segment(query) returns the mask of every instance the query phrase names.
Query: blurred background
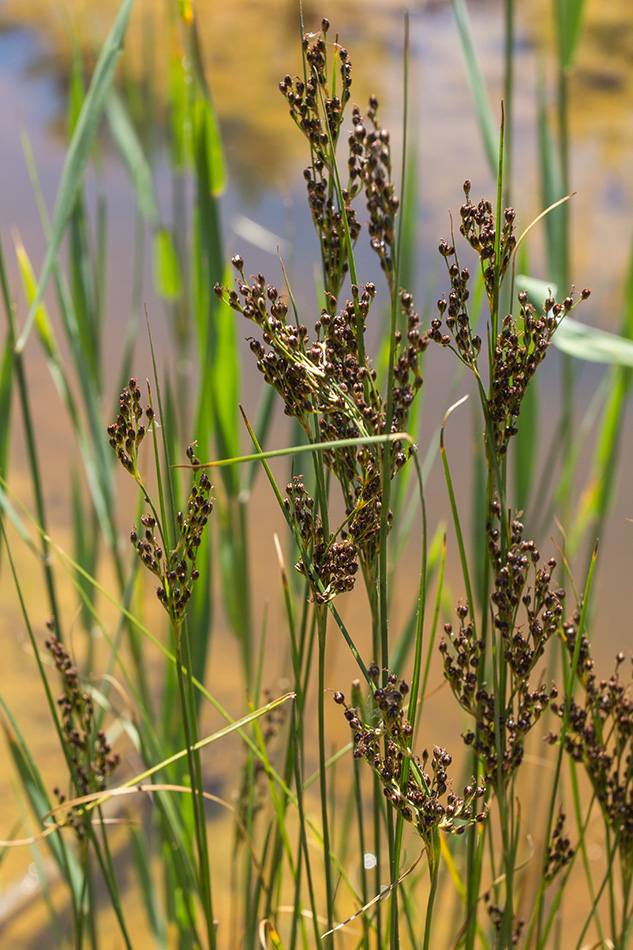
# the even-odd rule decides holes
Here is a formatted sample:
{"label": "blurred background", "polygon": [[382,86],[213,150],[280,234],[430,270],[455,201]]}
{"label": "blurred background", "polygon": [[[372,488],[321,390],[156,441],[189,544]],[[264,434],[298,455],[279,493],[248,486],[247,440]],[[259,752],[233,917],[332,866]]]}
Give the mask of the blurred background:
{"label": "blurred background", "polygon": [[[296,0],[191,0],[198,27],[200,61],[218,117],[227,170],[226,187],[219,203],[226,259],[239,250],[250,274],[262,270],[270,282],[281,283],[278,246],[307,324],[316,316],[314,263],[317,245],[304,199],[303,168],[309,163],[305,142],[289,118],[278,85],[283,76],[300,71],[300,30]],[[305,29],[318,30],[325,15],[354,63],[352,98],[363,110],[371,93],[379,95],[381,121],[391,130],[397,154],[402,140],[404,11],[410,15],[409,140],[414,186],[415,297],[426,324],[447,281],[436,249],[463,201],[462,182],[471,178],[473,199],[494,196],[495,183],[483,145],[451,3],[362,0],[304,1]],[[570,204],[569,274],[575,287],[592,287],[592,297],[576,314],[581,322],[615,332],[622,321],[633,237],[633,12],[630,0],[586,0],[579,50],[568,73]],[[23,244],[38,274],[47,247],[24,149],[32,152],[44,203],[51,215],[67,148],[72,65],[79,57],[88,78],[119,5],[113,0],[0,0],[0,233],[19,327],[28,312],[14,251]],[[107,198],[103,312],[104,389],[112,406],[130,326],[135,337],[133,370],[141,378],[152,375],[144,312],[148,312],[160,368],[184,394],[198,370],[195,338],[173,287],[168,287],[149,239],[142,246],[141,261],[136,259],[138,216],[129,176],[107,127],[103,129],[96,160],[86,173],[86,201],[96,215]],[[150,162],[162,226],[172,233],[182,259],[189,251],[181,239],[193,197],[191,173],[173,141],[173,76],[186,53],[176,8],[166,0],[135,0],[116,82]],[[550,0],[516,2],[511,200],[523,230],[546,206],[540,175],[542,109],[555,113],[558,77],[555,66],[556,32]],[[627,472],[633,462],[631,427],[623,424],[619,467],[608,521],[603,525],[596,597],[598,625],[608,658],[631,643],[627,607],[633,561],[633,498]],[[70,473],[76,454],[74,438],[59,401],[34,334],[24,351],[45,468],[51,531],[62,545],[69,541]],[[504,4],[499,0],[470,0],[465,5],[491,108],[498,120],[503,93]],[[21,670],[25,664],[19,614],[3,581],[0,630],[6,643],[7,664],[0,674],[0,690],[25,728],[37,734],[39,718]],[[574,412],[580,462],[568,503],[581,505],[599,415],[592,402],[606,374],[604,365],[577,363]],[[421,455],[432,449],[444,411],[465,390],[438,350],[427,361]],[[265,555],[252,566],[256,613],[271,586],[272,531],[279,527],[265,485],[254,501]],[[561,356],[553,347],[542,373],[540,478],[544,478],[560,392]],[[453,453],[457,488],[467,506],[471,476],[460,464],[460,440],[470,439],[470,415],[465,411],[449,423],[448,451]],[[541,225],[528,240],[529,274],[546,282],[554,279]],[[11,447],[10,483],[29,505],[24,445],[16,438]],[[254,417],[261,387],[244,342],[243,401]],[[428,468],[428,510],[448,514],[444,482],[437,464]],[[18,917],[22,899],[12,890],[12,865],[2,871],[6,921]],[[575,552],[581,588],[587,553],[595,539],[589,524]],[[358,249],[360,279],[372,279],[377,267],[368,250]],[[453,601],[461,595],[454,551],[448,578]],[[36,605],[41,580],[27,573],[25,591]],[[274,442],[281,446],[288,433],[280,420]],[[401,578],[403,586],[416,584],[415,571]],[[228,697],[235,684],[227,681],[217,688]],[[548,554],[553,525],[543,526]],[[55,320],[55,301],[49,291],[46,297]],[[10,945],[31,946],[26,935]],[[44,731],[38,753],[46,756]]]}

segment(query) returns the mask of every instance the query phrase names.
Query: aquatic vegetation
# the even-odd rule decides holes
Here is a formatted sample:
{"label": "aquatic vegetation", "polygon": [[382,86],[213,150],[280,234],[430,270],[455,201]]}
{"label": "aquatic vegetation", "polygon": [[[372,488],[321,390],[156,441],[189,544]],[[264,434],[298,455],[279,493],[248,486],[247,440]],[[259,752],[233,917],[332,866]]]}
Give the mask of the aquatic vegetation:
{"label": "aquatic vegetation", "polygon": [[[308,155],[303,177],[318,247],[316,304],[301,304],[281,255],[277,277],[249,273],[246,253],[235,253],[227,270],[220,233],[221,149],[208,86],[200,68],[198,23],[187,3],[177,11],[188,55],[174,67],[174,111],[183,123],[171,144],[196,191],[185,245],[183,207],[171,232],[158,224],[149,171],[137,196],[160,251],[162,291],[172,310],[178,354],[188,333],[199,379],[159,372],[152,338],[153,379],[146,403],[127,348],[112,414],[107,412],[99,322],[88,310],[103,288],[91,285],[82,175],[115,68],[107,45],[95,88],[83,101],[92,122],[77,121],[64,179],[74,184],[56,215],[44,272],[54,274],[68,354],[63,360],[38,287],[28,280],[30,312],[20,333],[3,278],[9,337],[0,374],[0,404],[6,411],[14,388],[22,411],[40,537],[35,544],[2,481],[3,540],[30,645],[61,752],[56,785],[48,784],[2,697],[7,744],[37,831],[4,847],[31,845],[41,863],[46,848],[67,891],[69,921],[50,901],[50,921],[59,947],[97,948],[112,927],[125,947],[330,947],[351,939],[357,947],[580,948],[590,931],[603,946],[627,947],[633,926],[633,707],[621,652],[610,679],[599,679],[590,632],[595,550],[580,593],[573,585],[566,550],[542,538],[552,485],[537,497],[527,456],[539,454],[533,395],[551,346],[590,290],[575,291],[561,265],[556,292],[516,278],[519,213],[509,203],[505,112],[496,157],[497,197],[474,202],[466,180],[457,233],[438,241],[442,288],[432,315],[415,301],[409,246],[415,203],[407,200],[407,120],[400,172],[374,93],[364,109],[354,103],[352,55],[323,19],[317,31],[303,31],[303,74],[281,78],[280,89]],[[48,528],[34,417],[23,372],[23,346],[32,331],[40,337],[79,445],[74,496],[75,556],[67,555]],[[458,402],[435,418],[448,506],[427,512],[421,416],[432,361],[472,386],[473,440],[453,440],[446,426]],[[50,614],[44,648],[13,557],[9,520],[39,560]],[[253,562],[281,581],[282,616],[255,626]],[[241,334],[263,383],[261,411],[253,424],[240,402]],[[275,505],[288,536],[275,535],[277,562],[269,562],[261,532],[263,496]],[[144,154],[122,102],[111,107],[127,160]],[[453,457],[473,481],[475,517],[467,532]],[[69,220],[72,233],[72,293],[67,293],[57,254]],[[282,449],[269,449],[275,404],[290,419],[290,436]],[[592,866],[588,851],[599,813],[605,862]],[[74,616],[59,594],[61,568],[73,583]],[[147,932],[139,936],[129,906],[141,894]],[[583,888],[582,911],[564,916],[566,898]],[[129,2],[123,4],[111,39],[123,42]],[[51,663],[64,691],[57,700],[49,684]],[[259,470],[267,477],[266,496],[252,491]],[[231,817],[221,824],[211,810],[220,804]],[[443,685],[441,716],[430,704]],[[231,749],[223,761],[215,745],[221,738]],[[602,446],[603,475],[614,448]],[[129,893],[119,859],[137,889]],[[111,917],[101,909],[103,880]],[[439,411],[426,400],[424,418]],[[108,808],[119,806],[114,830]]]}

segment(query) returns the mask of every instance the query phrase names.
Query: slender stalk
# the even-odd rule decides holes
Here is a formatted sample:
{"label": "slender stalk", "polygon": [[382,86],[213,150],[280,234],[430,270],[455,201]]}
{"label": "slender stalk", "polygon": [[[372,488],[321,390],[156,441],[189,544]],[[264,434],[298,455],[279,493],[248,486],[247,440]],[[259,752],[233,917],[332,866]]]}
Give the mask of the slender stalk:
{"label": "slender stalk", "polygon": [[[178,687],[187,753],[187,757],[192,789],[196,790],[193,796],[194,819],[198,856],[198,870],[201,902],[203,906],[209,950],[214,950],[216,943],[216,935],[212,901],[211,882],[203,794],[204,789],[199,750],[196,746],[198,740],[195,702],[187,635],[180,627],[173,627]],[[183,641],[186,655],[184,667],[182,653]]]}
{"label": "slender stalk", "polygon": [[323,842],[323,852],[326,898],[327,929],[332,931],[334,924],[332,874],[330,852],[330,840],[327,790],[325,712],[324,705],[326,684],[325,679],[325,665],[327,622],[327,610],[322,606],[316,606],[318,645],[318,683],[317,706],[318,739],[319,747],[319,783],[320,789]]}
{"label": "slender stalk", "polygon": [[508,208],[511,204],[512,181],[513,121],[514,59],[514,14],[515,0],[505,0],[505,27],[504,50],[504,92],[503,99],[505,106],[504,164],[505,164],[503,195],[503,205]]}
{"label": "slender stalk", "polygon": [[434,905],[438,884],[440,861],[440,850],[439,831],[435,826],[431,833],[431,843],[427,848],[427,855],[429,870],[430,886],[429,895],[427,901],[423,945],[423,950],[431,950],[431,936],[432,930]]}

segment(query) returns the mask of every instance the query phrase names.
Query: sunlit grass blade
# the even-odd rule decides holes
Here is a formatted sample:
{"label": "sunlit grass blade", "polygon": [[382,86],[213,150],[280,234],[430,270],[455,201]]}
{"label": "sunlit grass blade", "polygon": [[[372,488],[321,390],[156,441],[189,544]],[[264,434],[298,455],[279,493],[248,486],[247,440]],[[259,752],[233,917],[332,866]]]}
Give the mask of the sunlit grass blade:
{"label": "sunlit grass blade", "polygon": [[[30,753],[29,748],[1,694],[0,695],[0,706],[2,710],[2,725],[9,751],[25,795],[38,822],[49,812],[51,805],[38,768]],[[46,837],[47,844],[64,880],[70,888],[73,895],[73,903],[77,906],[83,883],[83,877],[80,867],[71,851],[59,835],[53,834]]]}
{"label": "sunlit grass blade", "polygon": [[38,308],[42,300],[67,225],[83,180],[83,173],[93,142],[98,131],[103,111],[113,78],[134,0],[123,0],[110,33],[102,49],[69,146],[58,190],[51,234],[39,278],[37,292],[28,312],[24,327],[16,344],[18,352],[23,349],[30,332]]}
{"label": "sunlit grass blade", "polygon": [[445,415],[440,437],[440,450],[446,483],[456,532],[463,578],[465,584],[470,614],[474,616],[475,601],[473,597],[465,545],[454,489],[444,445],[444,427],[450,413],[465,401],[467,397],[463,397],[449,409]]}
{"label": "sunlit grass blade", "polygon": [[159,221],[159,212],[158,201],[153,180],[152,169],[135,128],[125,102],[121,96],[115,89],[111,89],[107,98],[105,110],[111,135],[119,151],[131,182],[136,201],[140,210],[151,228],[157,227]]}
{"label": "sunlit grass blade", "polygon": [[629,368],[633,367],[633,341],[618,334],[587,326],[572,318],[566,318],[561,324],[553,339],[554,345],[563,352],[578,359],[594,362]]}
{"label": "sunlit grass blade", "polygon": [[[220,457],[236,457],[240,455],[239,421],[239,410],[241,383],[241,362],[239,353],[236,323],[233,312],[222,301],[218,301],[212,312],[213,326],[213,361],[210,371],[213,389],[212,394],[215,421],[214,432],[216,449]],[[232,496],[239,492],[239,481],[234,470],[229,470],[225,482],[226,488]]]}
{"label": "sunlit grass blade", "polygon": [[451,0],[465,62],[466,74],[470,85],[473,102],[479,125],[485,153],[491,171],[496,177],[498,161],[498,126],[489,102],[481,70],[477,58],[473,36],[465,0]]}
{"label": "sunlit grass blade", "polygon": [[[93,391],[100,395],[102,388],[101,331],[101,304],[103,297],[103,288],[99,282],[103,275],[102,269],[97,263],[100,247],[93,248],[88,217],[83,196],[79,194],[70,218],[68,230],[70,264],[69,269],[70,290],[75,312],[79,346],[88,371],[94,383]],[[103,210],[103,202],[99,200],[99,205]]]}
{"label": "sunlit grass blade", "polygon": [[172,233],[167,228],[161,227],[155,231],[153,239],[153,252],[154,264],[153,268],[155,288],[158,294],[167,301],[173,303],[180,299],[182,291],[182,280],[179,261]]}
{"label": "sunlit grass blade", "polygon": [[[220,197],[226,189],[226,170],[218,121],[216,113],[212,103],[206,98],[201,98],[195,103],[193,118],[196,142],[194,146],[196,154],[196,162],[200,178],[208,184],[209,194],[212,199]],[[204,175],[201,174],[200,162],[204,162]]]}
{"label": "sunlit grass blade", "polygon": [[[582,494],[575,527],[575,535],[582,535],[590,523],[595,522],[598,537],[602,534],[601,528],[613,499],[617,482],[618,463],[622,437],[625,430],[625,415],[633,377],[631,369],[617,364],[611,371],[607,384],[609,391],[601,421],[589,477]],[[624,297],[626,303],[620,326],[619,339],[625,342],[633,341],[633,256],[631,256],[627,284]]]}
{"label": "sunlit grass blade", "polygon": [[[99,540],[98,524],[94,510],[86,511],[83,503],[79,477],[77,473],[73,471],[72,478],[72,526],[73,530],[75,559],[85,567],[88,572],[96,576],[98,560]],[[76,581],[82,588],[84,598],[91,599],[94,593],[94,588],[79,574]],[[82,607],[82,623],[85,630],[90,632],[92,618],[84,603]],[[92,637],[88,642],[92,646]],[[89,658],[89,665],[93,666]]]}
{"label": "sunlit grass blade", "polygon": [[[83,402],[95,424],[87,432],[77,401],[69,384],[65,367],[47,309],[42,303],[36,309],[34,318],[39,339],[43,346],[52,378],[72,421],[95,507],[103,533],[110,544],[111,550],[115,548],[111,500],[112,486],[109,475],[111,466],[104,452],[105,441],[101,419],[97,389],[87,387]],[[26,296],[30,302],[36,297],[34,273],[25,249],[18,239],[15,247]],[[84,378],[91,378],[84,363],[81,348],[79,344],[75,352],[84,370]]]}
{"label": "sunlit grass blade", "polygon": [[[7,472],[8,467],[12,428],[9,422],[11,415],[14,358],[13,353],[13,340],[10,332],[6,338],[0,362],[0,418],[6,421],[0,429],[0,472]],[[0,487],[0,507],[3,512],[8,501],[4,492]],[[2,266],[2,253],[0,248],[0,269]],[[22,525],[16,513],[16,521]],[[22,534],[24,538],[28,537],[26,531]],[[2,553],[0,548],[0,564]]]}
{"label": "sunlit grass blade", "polygon": [[[566,194],[565,180],[561,163],[561,157],[550,128],[549,107],[542,68],[539,72],[538,95],[538,126],[539,166],[543,207],[549,207]],[[566,234],[568,212],[564,205],[545,216],[545,227],[547,242],[548,279],[553,287],[558,284],[563,290],[567,271],[567,249],[564,243]]]}
{"label": "sunlit grass blade", "polygon": [[554,6],[556,18],[559,58],[562,68],[567,71],[572,68],[582,33],[582,23],[585,4],[585,0],[555,0]]}

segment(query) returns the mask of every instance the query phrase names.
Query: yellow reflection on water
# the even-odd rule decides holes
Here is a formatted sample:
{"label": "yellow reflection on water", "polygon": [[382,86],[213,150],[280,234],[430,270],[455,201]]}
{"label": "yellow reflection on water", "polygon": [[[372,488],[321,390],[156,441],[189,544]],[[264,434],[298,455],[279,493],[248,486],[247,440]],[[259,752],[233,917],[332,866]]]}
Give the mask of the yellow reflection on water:
{"label": "yellow reflection on water", "polygon": [[[233,178],[252,188],[277,186],[285,180],[289,161],[303,151],[303,143],[287,120],[287,106],[276,88],[286,72],[298,72],[301,66],[298,3],[294,0],[237,0],[233,2],[194,0],[193,6],[204,69],[221,121]],[[69,74],[73,44],[77,39],[88,65],[114,20],[119,0],[70,0],[66,5],[36,0],[26,4],[17,0],[9,0],[0,7],[0,28],[28,27],[36,32],[41,44],[31,71],[44,72],[65,82]],[[170,62],[185,55],[183,24],[175,10],[176,4],[165,0],[135,0],[121,63],[122,83],[135,82],[155,108],[157,117],[165,120],[169,91]],[[354,76],[355,95],[363,103],[388,65],[389,44],[402,45],[404,1],[398,0],[376,3],[359,0],[337,0],[336,5],[308,0],[303,4],[305,29],[318,30],[323,16],[330,8],[333,26],[331,40],[335,29],[362,54],[356,56]],[[406,5],[410,9],[422,8],[414,3]]]}

